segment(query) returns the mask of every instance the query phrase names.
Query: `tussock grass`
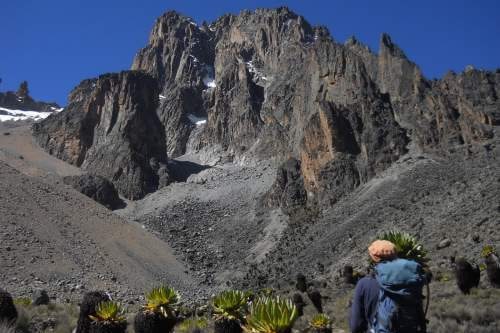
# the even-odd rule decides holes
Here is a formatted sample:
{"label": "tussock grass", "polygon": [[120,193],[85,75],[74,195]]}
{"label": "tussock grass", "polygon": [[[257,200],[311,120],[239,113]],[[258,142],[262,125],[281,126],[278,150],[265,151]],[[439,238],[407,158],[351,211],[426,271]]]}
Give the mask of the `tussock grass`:
{"label": "tussock grass", "polygon": [[9,324],[5,322],[0,322],[0,333],[16,333],[15,328],[14,326]]}
{"label": "tussock grass", "polygon": [[58,304],[50,303],[47,305],[42,305],[38,306],[17,304],[16,307],[18,311],[18,318],[16,322],[17,331],[22,333],[26,332],[26,333],[34,331],[58,333],[67,333],[72,331],[76,327],[79,311],[77,306],[73,304]]}
{"label": "tussock grass", "polygon": [[441,294],[431,298],[431,307],[429,315],[430,322],[429,327],[433,333],[464,332],[485,333],[500,332],[500,290],[491,288],[485,289],[472,289],[470,295],[464,295],[459,292],[454,283],[438,283],[433,289],[440,289],[446,291]]}

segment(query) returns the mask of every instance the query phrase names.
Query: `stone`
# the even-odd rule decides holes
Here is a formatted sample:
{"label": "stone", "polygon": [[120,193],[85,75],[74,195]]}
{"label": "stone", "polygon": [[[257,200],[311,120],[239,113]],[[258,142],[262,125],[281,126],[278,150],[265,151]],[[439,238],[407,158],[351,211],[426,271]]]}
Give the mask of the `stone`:
{"label": "stone", "polygon": [[49,304],[50,299],[46,291],[42,289],[39,289],[35,291],[33,295],[33,300],[32,304],[36,306],[41,305],[45,305]]}
{"label": "stone", "polygon": [[63,182],[66,184],[70,185],[78,191],[94,200],[112,210],[125,207],[125,203],[121,200],[117,191],[114,186],[110,181],[103,177],[89,174],[78,176],[72,176],[64,177]]}
{"label": "stone", "polygon": [[447,238],[444,239],[438,243],[437,247],[438,249],[442,249],[450,246],[451,244],[451,240]]}

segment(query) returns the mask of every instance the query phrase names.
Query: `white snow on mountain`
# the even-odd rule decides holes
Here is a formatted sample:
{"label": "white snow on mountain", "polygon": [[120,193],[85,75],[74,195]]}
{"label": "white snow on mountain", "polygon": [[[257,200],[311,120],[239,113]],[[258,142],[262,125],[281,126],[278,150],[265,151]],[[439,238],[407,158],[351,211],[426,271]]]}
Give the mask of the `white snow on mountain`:
{"label": "white snow on mountain", "polygon": [[[35,121],[43,119],[49,116],[52,112],[45,112],[29,111],[17,110],[0,107],[0,121],[3,122],[8,121],[29,120],[33,120]],[[58,109],[54,108],[54,112],[56,112],[62,111],[62,108]]]}

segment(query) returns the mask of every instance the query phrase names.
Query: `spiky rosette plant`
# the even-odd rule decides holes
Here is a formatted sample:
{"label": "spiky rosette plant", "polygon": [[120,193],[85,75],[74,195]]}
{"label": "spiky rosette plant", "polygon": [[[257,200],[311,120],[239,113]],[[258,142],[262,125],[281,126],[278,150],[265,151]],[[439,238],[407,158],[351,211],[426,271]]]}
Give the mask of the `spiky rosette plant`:
{"label": "spiky rosette plant", "polygon": [[89,316],[92,321],[91,323],[90,330],[91,333],[125,333],[127,325],[125,316],[125,312],[123,308],[119,303],[112,301],[105,301],[99,303],[96,308],[95,314]]}
{"label": "spiky rosette plant", "polygon": [[396,231],[389,231],[379,236],[378,239],[385,240],[392,242],[395,246],[398,257],[402,258],[416,261],[420,263],[421,265],[426,266],[429,259],[427,257],[427,252],[414,236],[410,235],[409,233]]}
{"label": "spiky rosette plant", "polygon": [[326,314],[320,313],[315,315],[310,319],[309,325],[312,331],[316,333],[331,333],[332,331],[332,321]]}
{"label": "spiky rosette plant", "polygon": [[497,254],[495,248],[491,245],[487,245],[485,246],[484,246],[481,252],[481,256],[482,258],[486,258],[493,254],[495,255]]}
{"label": "spiky rosette plant", "polygon": [[152,289],[151,291],[146,294],[146,303],[142,310],[136,315],[134,322],[134,328],[136,333],[146,333],[163,332],[167,333],[171,331],[177,322],[175,311],[175,306],[177,306],[180,298],[178,293],[173,288],[166,286],[161,286]]}
{"label": "spiky rosette plant", "polygon": [[243,328],[246,333],[289,333],[294,323],[298,316],[298,311],[296,306],[290,300],[279,297],[264,297],[251,304],[249,312],[246,318],[246,322]]}
{"label": "spiky rosette plant", "polygon": [[90,333],[91,324],[92,320],[90,318],[91,315],[95,315],[96,309],[99,303],[105,301],[109,301],[109,296],[105,292],[101,291],[92,291],[85,294],[82,301],[80,305],[80,311],[76,329],[76,333]]}
{"label": "spiky rosette plant", "polygon": [[500,288],[500,260],[495,248],[491,245],[486,245],[482,250],[481,255],[484,260],[484,264],[488,279],[493,287]]}
{"label": "spiky rosette plant", "polygon": [[242,291],[234,290],[228,290],[222,292],[213,299],[214,328],[216,333],[241,333],[241,323],[247,303],[248,295]]}

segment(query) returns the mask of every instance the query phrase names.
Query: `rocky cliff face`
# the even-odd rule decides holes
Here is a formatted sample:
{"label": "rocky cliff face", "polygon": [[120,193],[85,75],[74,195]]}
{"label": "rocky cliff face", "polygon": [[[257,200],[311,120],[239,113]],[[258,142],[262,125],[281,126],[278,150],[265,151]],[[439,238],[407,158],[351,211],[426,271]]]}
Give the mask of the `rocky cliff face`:
{"label": "rocky cliff face", "polygon": [[116,74],[107,74],[95,79],[85,80],[71,92],[68,105],[65,111],[51,116],[41,123],[34,125],[33,130],[34,135],[39,144],[52,154],[91,173],[99,175],[111,180],[120,193],[131,199],[138,199],[164,185],[169,183],[168,171],[166,166],[167,158],[165,146],[165,132],[158,119],[156,112],[158,104],[158,87],[155,79],[144,73],[129,71]]}
{"label": "rocky cliff face", "polygon": [[[287,204],[309,202],[332,203],[385,169],[406,152],[410,142],[420,149],[451,151],[457,145],[472,144],[490,138],[500,119],[498,98],[500,74],[473,70],[460,74],[450,74],[441,80],[428,81],[387,34],[381,37],[379,54],[375,54],[353,38],[343,44],[336,43],[325,28],[312,26],[302,17],[284,7],[272,10],[245,11],[237,15],[225,15],[212,23],[199,26],[187,17],[175,12],[168,12],[157,19],[150,35],[148,45],[137,53],[131,69],[146,72],[157,80],[160,89],[148,92],[142,103],[156,109],[160,124],[150,124],[158,134],[164,128],[165,136],[157,135],[162,143],[145,140],[141,148],[155,153],[140,156],[154,156],[161,164],[166,156],[158,151],[164,148],[171,157],[205,150],[222,152],[238,163],[257,163],[261,159],[273,159],[279,162],[288,161],[280,170],[270,202]],[[46,133],[41,142],[57,155],[85,167],[96,165],[106,170],[111,168],[96,162],[95,153],[89,154],[93,136],[87,137],[88,128],[69,127],[77,141],[65,140],[52,142]],[[148,179],[155,179],[159,163],[142,163]],[[116,170],[107,170],[105,175],[116,178]],[[163,182],[154,180],[148,191]],[[96,92],[82,90],[82,97]],[[54,126],[51,132],[62,132]]]}

